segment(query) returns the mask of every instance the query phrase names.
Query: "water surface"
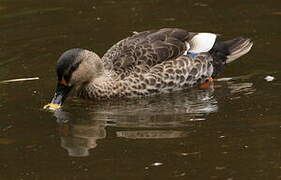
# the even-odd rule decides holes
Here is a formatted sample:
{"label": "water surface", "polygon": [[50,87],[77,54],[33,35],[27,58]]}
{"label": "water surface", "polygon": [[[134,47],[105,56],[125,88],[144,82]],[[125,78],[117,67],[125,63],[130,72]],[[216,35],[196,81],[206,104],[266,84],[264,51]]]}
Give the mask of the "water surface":
{"label": "water surface", "polygon": [[[280,123],[281,90],[280,21],[280,2],[271,0],[267,1],[258,0],[252,1],[177,0],[173,1],[163,0],[134,0],[74,1],[64,0],[60,1],[50,0],[43,1],[21,0],[0,0],[0,80],[30,77],[39,77],[39,80],[4,84],[0,84],[0,179],[59,179],[170,179],[222,179],[226,180],[245,179],[250,180],[281,179],[281,158]],[[223,34],[222,39],[227,39],[238,36],[252,37],[254,41],[254,46],[251,52],[238,61],[228,65],[222,77],[236,77],[235,81],[215,82],[222,87],[211,89],[194,89],[146,98],[101,102],[91,102],[82,100],[72,96],[68,98],[63,109],[55,113],[45,112],[40,108],[50,100],[55,87],[55,64],[57,59],[64,50],[76,47],[91,49],[101,55],[114,43],[136,31],[163,27],[178,27],[193,31],[213,32]],[[263,79],[268,75],[274,76],[276,80],[269,82]]]}

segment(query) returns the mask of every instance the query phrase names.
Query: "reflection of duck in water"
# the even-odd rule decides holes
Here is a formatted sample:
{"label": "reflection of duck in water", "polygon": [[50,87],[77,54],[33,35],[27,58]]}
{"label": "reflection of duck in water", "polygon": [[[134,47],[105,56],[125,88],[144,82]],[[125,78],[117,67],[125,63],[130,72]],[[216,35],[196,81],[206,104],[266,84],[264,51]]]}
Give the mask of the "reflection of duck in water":
{"label": "reflection of duck in water", "polygon": [[106,137],[105,122],[106,121],[90,121],[86,123],[80,122],[80,124],[78,123],[68,122],[70,117],[65,112],[61,111],[56,111],[55,114],[58,120],[59,124],[59,130],[61,137],[61,146],[68,151],[69,156],[75,157],[79,157],[88,156],[89,154],[89,150],[94,148],[97,146],[97,142],[95,142],[99,139],[102,139]]}
{"label": "reflection of duck in water", "polygon": [[189,132],[187,122],[197,117],[203,118],[206,114],[217,111],[216,101],[214,98],[212,89],[208,89],[204,90],[192,90],[185,92],[169,94],[159,96],[145,99],[140,99],[137,101],[125,101],[111,102],[109,106],[106,102],[91,105],[87,104],[88,109],[84,112],[79,111],[79,117],[75,119],[75,113],[70,113],[60,110],[56,110],[54,113],[57,119],[59,126],[59,130],[61,137],[61,146],[68,151],[69,156],[81,157],[89,155],[89,150],[97,147],[97,140],[100,139],[106,138],[106,126],[108,131],[115,131],[113,132],[109,133],[121,138],[140,139],[157,139],[178,138],[187,136]]}
{"label": "reflection of duck in water", "polygon": [[[107,134],[122,138],[137,139],[166,139],[186,137],[191,132],[199,126],[191,122],[204,120],[209,113],[217,112],[218,108],[217,101],[214,95],[214,89],[191,89],[191,90],[172,93],[148,98],[140,99],[137,101],[125,101],[107,102],[92,104],[84,104],[88,109],[83,111],[81,107],[77,113],[78,118],[75,118],[75,106],[73,110],[69,109],[70,113],[59,110],[54,112],[59,125],[59,130],[61,137],[61,146],[68,151],[69,156],[81,157],[89,155],[89,150],[97,148],[98,140],[106,138]],[[252,83],[243,83],[227,82],[231,93],[246,93],[246,89],[253,93]],[[78,105],[83,107],[83,104]]]}
{"label": "reflection of duck in water", "polygon": [[207,33],[192,33],[181,29],[171,28],[165,28],[165,29],[146,31],[138,33],[119,42],[115,45],[101,58],[93,52],[82,49],[71,49],[62,54],[58,61],[57,68],[57,74],[58,82],[55,95],[51,103],[44,107],[56,109],[60,107],[71,89],[74,89],[78,96],[88,99],[106,99],[120,97],[130,97],[143,96],[162,93],[194,87],[207,81],[221,72],[224,65],[233,61],[248,52],[251,48],[253,44],[250,39],[244,38],[237,38],[232,40],[221,42],[216,42],[217,34]]}
{"label": "reflection of duck in water", "polygon": [[[134,103],[127,101],[118,102],[114,103],[110,103],[107,109],[104,108],[100,110],[110,119],[114,119],[118,118],[117,124],[119,125],[126,126],[126,124],[132,124],[136,123],[142,126],[149,126],[160,125],[164,127],[165,125],[177,127],[178,126],[183,126],[178,124],[184,123],[191,120],[200,120],[204,119],[207,114],[211,113],[216,112],[218,108],[216,100],[214,96],[214,89],[190,89],[190,90],[171,93],[172,94],[165,94],[158,96],[142,99],[138,99],[138,101]],[[99,108],[95,106],[94,108]]]}

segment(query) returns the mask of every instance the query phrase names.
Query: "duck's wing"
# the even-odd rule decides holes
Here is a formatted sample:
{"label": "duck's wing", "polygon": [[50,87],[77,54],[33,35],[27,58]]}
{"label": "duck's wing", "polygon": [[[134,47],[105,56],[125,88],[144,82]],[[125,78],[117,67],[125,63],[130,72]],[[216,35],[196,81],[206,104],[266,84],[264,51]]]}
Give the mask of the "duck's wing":
{"label": "duck's wing", "polygon": [[[137,66],[143,64],[148,68],[168,60],[175,59],[190,50],[190,52],[194,53],[203,52],[210,50],[214,43],[215,39],[213,36],[215,34],[205,33],[199,33],[187,32],[186,30],[175,28],[165,28],[165,29],[145,31],[144,32],[136,33],[132,36],[122,40],[110,48],[102,58],[107,68],[112,69],[118,72],[131,71]],[[211,40],[214,40],[210,44],[206,43],[206,38],[209,39],[212,34]]]}

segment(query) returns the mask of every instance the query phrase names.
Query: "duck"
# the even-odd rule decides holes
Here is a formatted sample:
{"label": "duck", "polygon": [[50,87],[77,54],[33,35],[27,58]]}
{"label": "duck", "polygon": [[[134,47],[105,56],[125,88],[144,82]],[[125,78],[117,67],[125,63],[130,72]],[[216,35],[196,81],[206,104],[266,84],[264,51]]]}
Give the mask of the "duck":
{"label": "duck", "polygon": [[56,67],[57,83],[56,89],[53,97],[50,103],[44,106],[44,109],[58,109],[62,106],[70,91],[74,91],[77,96],[85,99],[94,100],[104,100],[120,98],[128,98],[148,96],[191,88],[207,82],[218,76],[223,70],[226,64],[232,62],[250,51],[253,44],[252,40],[249,38],[238,37],[227,41],[217,41],[219,34],[203,32],[188,32],[187,30],[178,28],[163,28],[161,29],[149,30],[141,32],[135,32],[130,36],[121,40],[111,47],[101,58],[94,52],[86,49],[76,48],[66,50],[58,59]]}

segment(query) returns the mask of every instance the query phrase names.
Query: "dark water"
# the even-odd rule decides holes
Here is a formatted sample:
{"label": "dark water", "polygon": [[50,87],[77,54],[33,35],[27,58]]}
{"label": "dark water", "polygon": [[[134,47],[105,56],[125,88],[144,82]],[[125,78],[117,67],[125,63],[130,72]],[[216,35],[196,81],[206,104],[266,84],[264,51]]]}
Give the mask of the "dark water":
{"label": "dark water", "polygon": [[[39,1],[31,0],[0,0],[0,80],[39,76],[40,80],[0,84],[0,180],[28,179],[52,179],[56,180],[83,179],[170,179],[267,180],[281,179],[281,101],[281,57],[280,53],[281,31],[281,1],[269,0],[244,1],[200,0],[161,0],[130,0],[116,1],[112,0],[96,1],[85,0],[81,1],[67,0],[58,1],[52,0]],[[236,81],[216,82],[221,88],[201,90],[195,89],[152,97],[127,101],[89,102],[72,97],[68,99],[62,111],[52,113],[43,111],[41,107],[50,100],[55,86],[55,63],[60,54],[66,49],[78,47],[91,49],[101,55],[115,42],[127,36],[132,32],[161,27],[180,27],[192,31],[209,31],[224,34],[222,40],[242,35],[253,38],[255,44],[251,52],[239,60],[229,65],[222,77],[237,77]],[[274,81],[268,82],[263,78],[268,75],[275,77]]]}

